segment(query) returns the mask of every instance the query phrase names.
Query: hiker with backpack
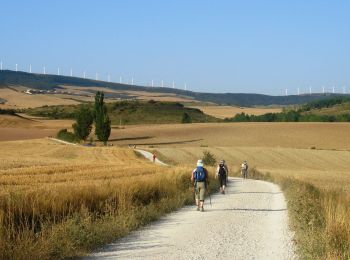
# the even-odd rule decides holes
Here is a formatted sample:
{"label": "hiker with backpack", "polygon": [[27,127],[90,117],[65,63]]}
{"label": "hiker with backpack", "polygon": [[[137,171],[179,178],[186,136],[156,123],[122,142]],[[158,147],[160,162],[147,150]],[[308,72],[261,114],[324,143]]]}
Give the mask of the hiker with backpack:
{"label": "hiker with backpack", "polygon": [[220,163],[217,168],[216,173],[216,178],[218,178],[220,187],[220,193],[225,194],[225,189],[228,177],[228,169],[225,163],[225,160],[221,160]]}
{"label": "hiker with backpack", "polygon": [[207,186],[209,183],[208,173],[207,169],[203,167],[203,163],[202,160],[198,160],[197,163],[197,167],[193,170],[191,178],[191,180],[194,184],[195,194],[195,198],[196,202],[197,210],[203,212],[204,210],[204,205],[205,193]]}
{"label": "hiker with backpack", "polygon": [[244,161],[241,166],[241,173],[244,179],[247,179],[248,177],[248,166],[247,161]]}

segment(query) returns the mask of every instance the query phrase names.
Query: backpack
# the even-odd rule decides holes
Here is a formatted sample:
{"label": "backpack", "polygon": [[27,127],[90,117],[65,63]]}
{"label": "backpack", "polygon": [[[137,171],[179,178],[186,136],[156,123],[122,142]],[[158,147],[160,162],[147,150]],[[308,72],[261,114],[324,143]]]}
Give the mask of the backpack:
{"label": "backpack", "polygon": [[226,174],[226,170],[223,164],[222,167],[220,164],[219,168],[219,172],[217,173],[221,176],[225,176]]}
{"label": "backpack", "polygon": [[196,171],[194,173],[194,180],[198,182],[202,182],[206,180],[206,172],[205,172],[203,167],[197,167]]}

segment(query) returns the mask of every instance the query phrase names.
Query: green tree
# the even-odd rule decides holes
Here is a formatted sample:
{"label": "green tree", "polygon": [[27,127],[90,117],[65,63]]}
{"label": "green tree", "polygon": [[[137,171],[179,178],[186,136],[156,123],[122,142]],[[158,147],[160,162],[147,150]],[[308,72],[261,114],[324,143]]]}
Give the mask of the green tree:
{"label": "green tree", "polygon": [[216,160],[213,154],[208,151],[204,151],[203,154],[202,160],[204,165],[211,166],[215,166],[216,162]]}
{"label": "green tree", "polygon": [[97,92],[95,98],[94,112],[95,128],[95,133],[98,139],[104,143],[104,145],[106,145],[110,135],[111,129],[111,121],[109,117],[107,112],[107,108],[104,102],[104,96],[103,92]]}
{"label": "green tree", "polygon": [[192,123],[192,119],[188,113],[184,112],[182,118],[182,123]]}
{"label": "green tree", "polygon": [[91,110],[88,106],[84,105],[82,105],[76,114],[76,122],[71,126],[73,127],[75,136],[80,140],[82,140],[86,141],[87,138],[91,132],[92,128],[93,120],[94,119],[93,114]]}

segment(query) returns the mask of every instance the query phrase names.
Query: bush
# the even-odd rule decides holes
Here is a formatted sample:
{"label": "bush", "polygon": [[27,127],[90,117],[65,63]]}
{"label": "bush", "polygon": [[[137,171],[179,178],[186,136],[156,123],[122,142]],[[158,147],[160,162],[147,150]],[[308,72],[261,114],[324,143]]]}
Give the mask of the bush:
{"label": "bush", "polygon": [[183,113],[182,119],[182,123],[192,123],[192,119],[189,114],[185,112],[186,113]]}
{"label": "bush", "polygon": [[202,160],[204,165],[209,166],[215,166],[216,162],[216,160],[213,154],[208,151],[204,151],[203,154]]}
{"label": "bush", "polygon": [[66,129],[62,129],[57,133],[56,137],[61,140],[69,142],[77,142],[77,139],[74,133],[66,131],[68,130]]}

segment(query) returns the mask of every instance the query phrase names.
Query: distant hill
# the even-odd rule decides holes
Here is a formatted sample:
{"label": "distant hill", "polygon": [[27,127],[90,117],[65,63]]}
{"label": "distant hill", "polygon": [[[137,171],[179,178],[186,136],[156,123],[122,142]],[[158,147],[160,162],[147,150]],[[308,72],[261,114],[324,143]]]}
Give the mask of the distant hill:
{"label": "distant hill", "polygon": [[0,73],[0,87],[3,86],[3,87],[16,85],[34,89],[49,90],[58,89],[62,86],[95,87],[109,88],[114,90],[133,91],[145,91],[151,93],[170,93],[182,97],[188,97],[199,101],[212,102],[219,104],[224,104],[250,107],[255,106],[282,105],[303,104],[308,102],[328,98],[333,94],[292,95],[288,96],[274,96],[258,94],[232,93],[208,93],[188,91],[170,88],[152,87],[138,86],[125,84],[113,83],[75,77],[37,74],[32,73],[9,71],[11,70],[2,70]]}
{"label": "distant hill", "polygon": [[[206,122],[218,122],[221,120],[205,114],[201,110],[193,108],[188,108],[179,103],[171,102],[159,102],[150,100],[151,101],[121,101],[106,104],[107,106],[108,113],[113,125],[144,124],[158,124],[177,123],[181,123],[185,113],[191,118],[191,122],[195,123]],[[29,109],[24,112],[32,116],[46,117],[52,119],[74,119],[77,111],[80,105],[67,105],[63,106],[47,106]],[[93,108],[93,103],[87,105]]]}

